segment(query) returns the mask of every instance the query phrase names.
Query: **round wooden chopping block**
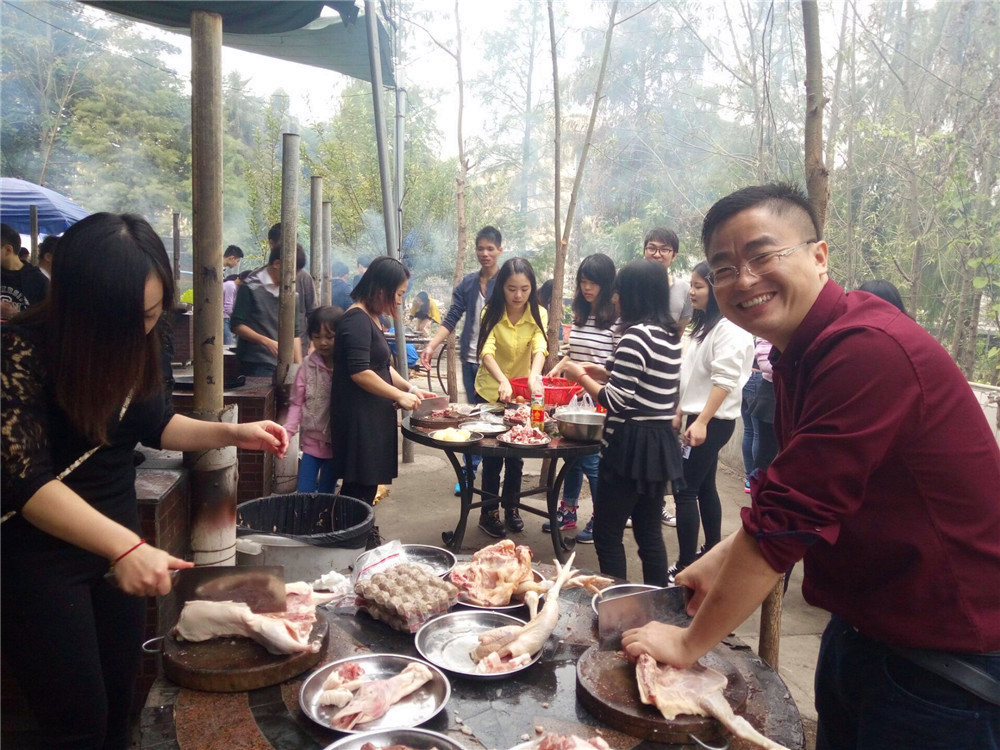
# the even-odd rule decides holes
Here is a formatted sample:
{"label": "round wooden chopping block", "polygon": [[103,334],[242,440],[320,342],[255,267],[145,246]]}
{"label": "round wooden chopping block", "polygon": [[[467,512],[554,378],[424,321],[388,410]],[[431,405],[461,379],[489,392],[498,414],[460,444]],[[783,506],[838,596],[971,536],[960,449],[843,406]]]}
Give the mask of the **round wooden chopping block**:
{"label": "round wooden chopping block", "polygon": [[448,417],[418,417],[410,416],[410,423],[411,427],[417,427],[430,430],[443,429],[450,427],[457,427],[463,421],[469,421],[473,418],[464,416]]}
{"label": "round wooden chopping block", "polygon": [[310,635],[310,644],[319,645],[317,651],[286,655],[275,655],[268,652],[263,646],[248,638],[239,637],[217,638],[202,642],[177,641],[172,635],[164,638],[162,659],[165,676],[181,687],[210,692],[241,692],[278,684],[294,677],[315,666],[325,651],[329,632],[329,621],[322,616],[317,619]]}
{"label": "round wooden chopping block", "polygon": [[[721,726],[712,717],[682,715],[668,721],[654,706],[641,704],[634,665],[629,663],[620,651],[600,651],[596,645],[584,652],[577,664],[576,694],[579,700],[595,718],[628,735],[665,744],[689,744],[690,734],[707,743],[723,738]],[[703,664],[724,674],[729,682],[723,693],[736,713],[740,713],[747,700],[747,686],[745,681],[728,661],[711,651],[702,660]]]}

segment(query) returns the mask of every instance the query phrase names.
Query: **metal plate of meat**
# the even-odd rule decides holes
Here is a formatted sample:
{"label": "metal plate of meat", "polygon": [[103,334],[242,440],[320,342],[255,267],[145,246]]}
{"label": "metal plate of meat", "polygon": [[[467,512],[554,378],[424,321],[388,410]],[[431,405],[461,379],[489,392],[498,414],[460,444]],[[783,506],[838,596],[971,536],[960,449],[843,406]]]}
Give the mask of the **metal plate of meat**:
{"label": "metal plate of meat", "polygon": [[462,746],[450,738],[442,734],[422,729],[397,729],[359,734],[343,738],[334,743],[327,746],[324,750],[361,750],[369,745],[376,750],[401,746],[415,750],[465,750]]}
{"label": "metal plate of meat", "polygon": [[533,440],[537,440],[537,442],[527,443],[517,442],[510,439],[508,431],[496,436],[497,440],[502,443],[513,447],[524,448],[537,448],[551,443],[551,437],[546,435],[542,438],[533,438]]}
{"label": "metal plate of meat", "polygon": [[[445,549],[429,545],[409,544],[402,544],[402,553],[398,562],[412,564],[425,567],[430,574],[440,577],[446,577],[456,563],[456,555]],[[364,569],[371,551],[360,554],[354,564],[354,570]]]}
{"label": "metal plate of meat", "polygon": [[[299,703],[304,713],[317,723],[332,730],[354,735],[380,730],[401,729],[415,727],[429,720],[440,712],[448,702],[451,692],[450,681],[437,667],[415,658],[396,654],[369,654],[339,660],[326,664],[315,671],[303,682],[299,695]],[[433,674],[433,678],[418,689],[395,704],[383,716],[349,730],[332,729],[332,718],[340,709],[335,706],[319,705],[319,699],[323,684],[331,673],[341,665],[348,662],[358,663],[365,671],[365,680],[387,679],[396,676],[412,662],[424,663]]]}
{"label": "metal plate of meat", "polygon": [[[481,605],[466,601],[463,597],[465,593],[460,591],[458,600],[458,604],[464,607],[477,610],[486,611],[511,612],[517,610],[527,608],[523,601],[511,600],[509,604],[503,605]],[[532,569],[532,573],[535,581],[541,583],[547,580],[538,570]],[[541,594],[539,600],[539,606],[540,608],[544,600],[544,594]]]}
{"label": "metal plate of meat", "polygon": [[537,662],[541,655],[541,650],[534,655],[528,664],[506,672],[485,674],[475,672],[476,665],[469,653],[479,645],[478,635],[491,629],[512,625],[525,625],[525,621],[505,614],[493,612],[467,611],[449,613],[430,620],[416,632],[415,645],[419,653],[428,661],[445,670],[466,677],[485,680],[503,679],[522,671]]}

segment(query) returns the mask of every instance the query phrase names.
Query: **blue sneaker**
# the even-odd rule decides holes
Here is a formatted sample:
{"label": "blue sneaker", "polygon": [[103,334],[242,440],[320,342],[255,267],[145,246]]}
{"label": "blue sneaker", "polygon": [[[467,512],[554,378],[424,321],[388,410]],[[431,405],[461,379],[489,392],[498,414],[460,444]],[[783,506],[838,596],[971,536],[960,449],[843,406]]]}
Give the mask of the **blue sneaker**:
{"label": "blue sneaker", "polygon": [[456,483],[454,490],[454,496],[458,497],[459,496],[461,495],[461,485],[460,483]]}
{"label": "blue sneaker", "polygon": [[593,526],[594,520],[592,515],[585,527],[575,538],[576,542],[584,544],[593,544],[594,542]]}
{"label": "blue sneaker", "polygon": [[[576,506],[566,506],[561,504],[556,514],[560,530],[575,530],[577,527],[577,513]],[[543,533],[550,533],[551,525],[547,520],[542,527]]]}

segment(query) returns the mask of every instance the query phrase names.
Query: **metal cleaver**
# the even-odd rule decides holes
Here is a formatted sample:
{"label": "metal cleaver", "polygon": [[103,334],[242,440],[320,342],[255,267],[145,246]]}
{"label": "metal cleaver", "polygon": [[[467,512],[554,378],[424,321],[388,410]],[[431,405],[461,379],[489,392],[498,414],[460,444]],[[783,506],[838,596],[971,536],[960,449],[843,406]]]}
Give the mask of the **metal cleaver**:
{"label": "metal cleaver", "polygon": [[171,571],[174,589],[179,606],[191,600],[229,601],[245,603],[254,613],[273,613],[286,611],[286,594],[283,566],[207,566]]}
{"label": "metal cleaver", "polygon": [[692,592],[685,586],[669,587],[601,600],[597,603],[599,636],[599,650],[619,650],[621,646],[621,638],[624,631],[644,625],[652,620],[685,627],[692,620],[686,613],[686,604]]}
{"label": "metal cleaver", "polygon": [[450,403],[449,398],[446,394],[445,396],[438,396],[431,398],[422,399],[419,405],[413,410],[412,415],[419,418],[429,415],[433,411],[441,409],[447,409]]}

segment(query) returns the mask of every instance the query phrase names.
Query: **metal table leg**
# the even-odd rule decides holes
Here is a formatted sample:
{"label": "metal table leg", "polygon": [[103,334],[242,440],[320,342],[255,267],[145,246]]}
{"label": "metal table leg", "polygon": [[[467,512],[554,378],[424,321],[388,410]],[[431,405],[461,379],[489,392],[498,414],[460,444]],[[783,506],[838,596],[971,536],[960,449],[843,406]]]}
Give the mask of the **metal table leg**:
{"label": "metal table leg", "polygon": [[550,533],[552,540],[554,552],[560,563],[564,563],[569,555],[565,554],[572,548],[563,537],[556,515],[558,507],[559,497],[563,482],[565,473],[572,461],[563,460],[561,468],[556,472],[559,459],[554,457],[549,464],[545,485],[547,489],[546,496],[550,527]]}
{"label": "metal table leg", "polygon": [[455,451],[447,450],[444,451],[455,471],[460,489],[460,517],[457,525],[453,531],[442,532],[442,540],[454,553],[459,551],[465,534],[468,516],[472,506],[472,498],[473,492],[472,481],[467,475],[462,464],[456,456]]}

